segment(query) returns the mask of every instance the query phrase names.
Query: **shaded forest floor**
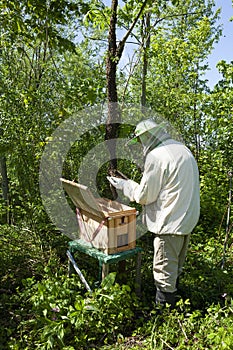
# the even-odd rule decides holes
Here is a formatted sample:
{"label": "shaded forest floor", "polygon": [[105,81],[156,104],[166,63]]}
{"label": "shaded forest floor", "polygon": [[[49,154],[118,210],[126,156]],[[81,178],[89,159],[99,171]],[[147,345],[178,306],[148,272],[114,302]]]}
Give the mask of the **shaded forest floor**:
{"label": "shaded forest floor", "polygon": [[203,242],[197,230],[193,235],[183,275],[181,279],[176,308],[171,314],[166,308],[161,317],[157,312],[154,297],[155,292],[152,275],[152,264],[153,250],[152,237],[146,235],[137,242],[143,248],[142,265],[142,294],[139,299],[134,293],[135,267],[134,258],[127,262],[125,273],[120,273],[116,266],[112,266],[109,276],[99,288],[95,287],[98,266],[95,261],[84,256],[77,257],[78,264],[94,292],[88,293],[77,275],[67,276],[67,259],[66,254],[68,239],[54,232],[36,233],[25,227],[2,225],[0,232],[1,264],[0,311],[0,336],[1,340],[0,349],[116,349],[233,349],[233,317],[232,252],[230,246],[227,252],[225,266],[221,269],[222,255],[222,245],[213,239]]}

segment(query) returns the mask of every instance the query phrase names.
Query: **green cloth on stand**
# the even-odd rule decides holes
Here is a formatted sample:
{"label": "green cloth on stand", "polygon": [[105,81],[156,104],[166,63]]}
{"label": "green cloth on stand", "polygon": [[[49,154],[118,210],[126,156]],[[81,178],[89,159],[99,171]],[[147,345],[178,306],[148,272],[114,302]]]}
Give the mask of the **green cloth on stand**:
{"label": "green cloth on stand", "polygon": [[73,253],[77,251],[80,251],[93,257],[106,264],[116,263],[125,259],[130,258],[135,255],[142,251],[142,248],[138,247],[136,247],[133,249],[128,250],[111,254],[108,255],[101,251],[91,245],[92,244],[81,239],[80,239],[69,242],[69,250],[72,254]]}

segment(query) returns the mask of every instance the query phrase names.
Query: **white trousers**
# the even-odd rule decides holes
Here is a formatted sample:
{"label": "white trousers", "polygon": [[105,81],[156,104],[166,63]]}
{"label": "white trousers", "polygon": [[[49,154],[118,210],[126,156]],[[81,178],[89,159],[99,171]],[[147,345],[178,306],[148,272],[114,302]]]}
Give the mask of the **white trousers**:
{"label": "white trousers", "polygon": [[172,293],[177,290],[176,286],[178,278],[182,271],[186,256],[190,239],[190,234],[182,235],[167,234],[165,235],[156,235],[154,239],[154,253],[153,268],[153,272],[156,288],[163,292],[167,292]]}

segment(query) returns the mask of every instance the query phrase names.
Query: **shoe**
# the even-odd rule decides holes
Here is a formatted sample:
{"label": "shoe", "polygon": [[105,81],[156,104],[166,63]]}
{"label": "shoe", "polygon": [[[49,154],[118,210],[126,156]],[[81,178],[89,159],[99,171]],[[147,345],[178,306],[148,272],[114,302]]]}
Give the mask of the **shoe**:
{"label": "shoe", "polygon": [[171,310],[175,308],[176,300],[176,292],[171,293],[167,292],[163,292],[159,290],[157,290],[156,293],[156,304],[161,306],[164,307],[168,304],[170,309]]}

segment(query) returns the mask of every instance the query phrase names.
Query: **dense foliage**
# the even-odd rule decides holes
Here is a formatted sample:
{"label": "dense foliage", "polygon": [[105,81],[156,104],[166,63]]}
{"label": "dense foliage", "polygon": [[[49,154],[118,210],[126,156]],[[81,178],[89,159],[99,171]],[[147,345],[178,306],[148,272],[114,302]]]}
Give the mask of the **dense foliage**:
{"label": "dense foliage", "polygon": [[[136,242],[143,248],[142,267],[142,295],[138,297],[134,290],[135,260],[128,261],[123,275],[116,265],[98,289],[96,285],[96,261],[84,257],[78,258],[78,264],[94,292],[87,292],[77,275],[67,276],[67,259],[66,252],[69,239],[55,227],[42,202],[40,190],[40,169],[43,152],[53,139],[55,131],[68,120],[77,116],[77,127],[90,123],[89,128],[69,149],[62,168],[63,177],[77,180],[82,159],[105,140],[105,116],[95,127],[88,108],[92,106],[104,106],[107,99],[105,60],[110,54],[108,30],[113,11],[109,2],[87,0],[49,1],[23,0],[19,2],[5,0],[0,5],[0,182],[2,193],[0,200],[0,261],[1,265],[0,312],[0,349],[103,349],[232,349],[233,343],[233,292],[232,217],[230,197],[230,183],[233,157],[232,150],[233,125],[232,121],[233,81],[233,65],[224,61],[217,63],[222,79],[211,90],[204,75],[208,67],[208,56],[221,34],[221,28],[217,24],[219,11],[214,12],[213,0],[147,1],[132,0],[119,3],[115,0],[111,2],[117,9],[117,47],[122,49],[121,56],[116,50],[116,79],[119,105],[136,118],[135,110],[128,106],[141,104],[164,117],[172,123],[196,156],[200,172],[201,200],[201,214],[199,222],[193,233],[185,269],[181,279],[176,309],[170,313],[166,309],[162,316],[157,312],[154,300],[154,285],[152,275],[153,244],[150,234],[145,235]],[[96,178],[99,195],[111,197],[110,189],[106,183],[107,163],[101,162]],[[118,163],[119,170],[136,180],[140,179],[141,171],[134,163],[120,159]],[[117,132],[120,139],[128,138],[133,128],[128,119]],[[91,164],[98,163],[95,154],[90,153]],[[56,148],[50,157],[55,157]],[[104,152],[100,146],[98,153]],[[95,181],[90,178],[90,186]],[[54,168],[47,173],[52,175]]]}
{"label": "dense foliage", "polygon": [[111,272],[99,288],[95,288],[95,262],[77,257],[78,264],[94,292],[87,292],[77,274],[67,277],[67,263],[65,255],[67,240],[62,236],[54,238],[47,247],[41,247],[37,236],[32,231],[3,226],[1,232],[1,263],[2,269],[1,311],[2,315],[0,325],[1,349],[106,349],[166,349],[171,347],[177,349],[189,348],[194,349],[232,349],[232,336],[231,331],[233,327],[232,316],[233,309],[232,300],[232,261],[229,256],[225,268],[221,270],[222,245],[213,239],[205,243],[200,239],[201,227],[195,230],[184,273],[181,280],[176,310],[170,313],[165,310],[162,316],[156,313],[154,298],[154,288],[151,274],[152,254],[152,237],[144,236],[139,243],[144,249],[142,271],[142,294],[139,299],[134,293],[134,280],[135,268],[133,259],[127,263],[126,276]]}

